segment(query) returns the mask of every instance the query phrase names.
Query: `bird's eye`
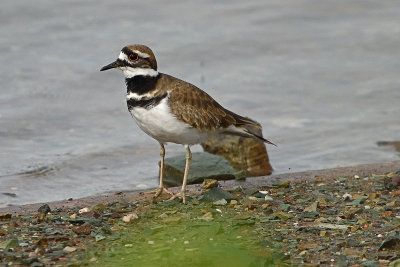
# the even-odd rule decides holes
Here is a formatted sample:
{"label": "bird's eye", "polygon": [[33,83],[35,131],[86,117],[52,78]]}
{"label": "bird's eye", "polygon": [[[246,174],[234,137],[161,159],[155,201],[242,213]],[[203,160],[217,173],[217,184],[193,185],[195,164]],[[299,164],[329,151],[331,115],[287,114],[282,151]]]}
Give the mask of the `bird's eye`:
{"label": "bird's eye", "polygon": [[134,53],[133,53],[131,54],[130,54],[128,58],[129,58],[130,61],[135,62],[139,60],[138,54]]}

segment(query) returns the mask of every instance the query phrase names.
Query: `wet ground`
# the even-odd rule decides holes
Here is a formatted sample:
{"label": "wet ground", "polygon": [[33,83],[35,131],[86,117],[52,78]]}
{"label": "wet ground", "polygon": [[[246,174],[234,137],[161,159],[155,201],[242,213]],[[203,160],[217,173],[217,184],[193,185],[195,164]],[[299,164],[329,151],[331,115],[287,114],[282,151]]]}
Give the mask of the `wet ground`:
{"label": "wet ground", "polygon": [[[400,161],[382,164],[361,165],[307,173],[298,173],[270,179],[257,178],[257,183],[250,179],[246,182],[232,181],[224,182],[218,187],[207,188],[194,185],[189,186],[188,202],[185,206],[177,199],[168,201],[169,195],[161,195],[154,204],[151,193],[121,193],[108,199],[99,197],[91,203],[86,199],[38,205],[35,210],[30,210],[33,205],[23,206],[15,213],[15,208],[0,209],[0,262],[4,264],[28,266],[66,265],[71,266],[109,266],[124,265],[147,266],[159,265],[194,266],[220,266],[226,264],[233,266],[386,266],[392,262],[399,263],[398,248],[400,244],[400,235],[397,230],[400,224],[399,210],[400,192]],[[293,181],[295,175],[303,178]]]}
{"label": "wet ground", "polygon": [[[83,3],[72,3],[68,1],[3,1],[0,13],[0,91],[0,206],[79,197],[108,191],[154,187],[157,183],[158,144],[138,129],[127,112],[124,100],[125,89],[122,74],[117,72],[100,73],[99,69],[116,58],[122,46],[131,43],[143,43],[152,47],[158,59],[160,71],[174,75],[197,85],[209,93],[227,108],[257,120],[264,126],[264,135],[279,145],[269,149],[270,158],[277,173],[341,166],[358,163],[380,162],[398,159],[398,155],[393,148],[378,147],[375,142],[399,140],[400,82],[398,75],[400,51],[400,4],[396,2],[356,1],[327,1],[291,1],[232,1],[228,3],[202,2],[172,2],[166,5],[159,1],[134,2],[130,1],[87,1]],[[167,155],[184,154],[181,146],[168,145]]]}

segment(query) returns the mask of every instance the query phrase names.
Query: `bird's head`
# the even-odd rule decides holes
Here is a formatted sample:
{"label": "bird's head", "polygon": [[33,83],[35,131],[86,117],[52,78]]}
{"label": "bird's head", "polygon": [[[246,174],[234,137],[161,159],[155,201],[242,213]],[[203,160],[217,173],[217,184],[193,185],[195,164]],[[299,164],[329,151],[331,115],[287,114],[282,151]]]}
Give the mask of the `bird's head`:
{"label": "bird's head", "polygon": [[115,68],[122,70],[124,74],[125,78],[131,78],[138,75],[147,76],[158,76],[157,66],[157,62],[155,57],[151,49],[144,45],[136,44],[126,46],[122,49],[116,61],[109,64],[100,69],[100,71],[103,71]]}

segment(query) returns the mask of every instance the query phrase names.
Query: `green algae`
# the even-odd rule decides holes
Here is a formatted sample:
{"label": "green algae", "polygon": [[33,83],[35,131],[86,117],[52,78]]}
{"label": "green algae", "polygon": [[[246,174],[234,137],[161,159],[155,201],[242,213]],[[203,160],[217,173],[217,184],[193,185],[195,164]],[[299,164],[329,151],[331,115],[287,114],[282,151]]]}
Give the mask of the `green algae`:
{"label": "green algae", "polygon": [[[275,248],[271,248],[265,240],[259,236],[259,232],[254,229],[254,221],[249,219],[252,223],[239,223],[234,214],[224,210],[216,211],[205,205],[190,205],[183,207],[179,205],[166,209],[164,204],[154,206],[142,217],[133,223],[127,224],[121,224],[113,227],[113,232],[118,233],[118,238],[104,240],[89,248],[86,252],[84,261],[90,266],[142,266],[287,266],[284,262],[285,255],[279,253]],[[205,209],[214,211],[212,217],[202,217]]]}

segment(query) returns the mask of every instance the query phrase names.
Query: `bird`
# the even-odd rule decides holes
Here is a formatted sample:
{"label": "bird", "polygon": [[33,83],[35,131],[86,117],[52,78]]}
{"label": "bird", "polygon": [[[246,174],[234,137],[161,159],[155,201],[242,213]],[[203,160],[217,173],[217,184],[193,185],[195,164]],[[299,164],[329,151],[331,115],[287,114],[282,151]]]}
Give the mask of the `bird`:
{"label": "bird", "polygon": [[[185,205],[186,200],[185,196],[187,181],[192,155],[190,146],[203,142],[211,135],[222,135],[226,134],[252,138],[268,144],[276,145],[263,137],[261,124],[249,118],[241,116],[223,107],[204,91],[192,84],[167,74],[158,71],[156,58],[153,52],[148,46],[140,44],[134,44],[123,47],[115,61],[101,68],[100,72],[112,69],[120,69],[123,73],[127,89],[126,99],[129,112],[141,129],[147,134],[159,142],[161,159],[159,173],[159,184],[154,196],[154,200],[164,191],[172,195],[171,199],[180,198]],[[180,192],[176,194],[169,192],[163,183],[165,158],[165,146],[168,143],[182,144],[186,148],[185,165],[182,186]]]}

